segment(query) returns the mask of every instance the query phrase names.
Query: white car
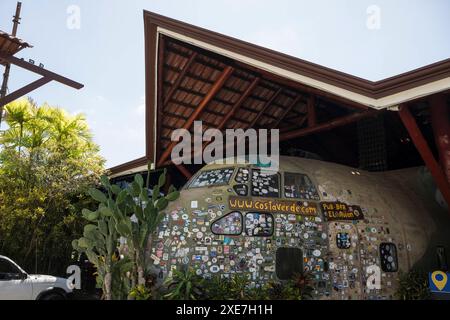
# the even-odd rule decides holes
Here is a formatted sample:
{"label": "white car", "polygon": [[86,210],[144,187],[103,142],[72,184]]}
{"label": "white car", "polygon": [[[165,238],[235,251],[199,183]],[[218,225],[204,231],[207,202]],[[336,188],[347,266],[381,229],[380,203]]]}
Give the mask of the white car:
{"label": "white car", "polygon": [[15,262],[8,258],[0,255],[0,300],[64,300],[72,293],[72,289],[68,287],[66,279],[52,276],[42,275],[29,275],[19,266]]}

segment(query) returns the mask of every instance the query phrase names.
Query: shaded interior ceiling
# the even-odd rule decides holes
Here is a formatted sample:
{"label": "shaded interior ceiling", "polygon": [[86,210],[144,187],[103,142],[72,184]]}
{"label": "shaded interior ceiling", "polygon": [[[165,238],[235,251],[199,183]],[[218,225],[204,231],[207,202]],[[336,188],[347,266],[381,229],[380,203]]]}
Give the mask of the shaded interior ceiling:
{"label": "shaded interior ceiling", "polygon": [[[188,124],[192,117],[203,122],[203,130],[214,128],[222,130],[240,128],[245,130],[251,128],[280,129],[280,135],[311,126],[308,120],[309,114],[308,104],[312,97],[316,124],[323,124],[356,113],[366,112],[367,107],[359,106],[312,91],[300,84],[296,84],[278,76],[217,54],[165,36],[160,34],[158,53],[158,88],[158,103],[156,149],[156,159],[160,159],[161,155],[170,147],[170,138],[173,130],[186,127],[192,132],[194,127]],[[310,153],[315,155],[307,155],[325,160],[358,168],[359,162],[357,124],[354,123],[323,131],[280,142],[281,155],[301,156]],[[385,132],[387,170],[424,165],[396,112],[385,111],[380,114]],[[418,123],[434,152],[436,151],[430,127],[425,118]],[[420,120],[420,113],[428,107],[419,105],[412,109]],[[192,174],[202,166],[189,164],[188,169]],[[208,101],[200,112],[196,115],[199,107],[206,100]]]}

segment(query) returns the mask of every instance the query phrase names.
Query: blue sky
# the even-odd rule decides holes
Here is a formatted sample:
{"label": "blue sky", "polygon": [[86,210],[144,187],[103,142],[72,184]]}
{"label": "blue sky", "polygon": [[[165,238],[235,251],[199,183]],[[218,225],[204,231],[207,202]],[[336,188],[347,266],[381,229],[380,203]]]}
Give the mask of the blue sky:
{"label": "blue sky", "polygon": [[[143,156],[144,152],[144,62],[143,9],[148,10],[267,47],[307,60],[371,80],[378,80],[450,57],[450,1],[446,0],[321,0],[310,1],[220,0],[216,1],[134,0],[70,0],[22,0],[22,21],[17,35],[35,46],[20,53],[19,57],[31,58],[47,67],[86,85],[80,92],[53,82],[30,94],[39,103],[45,102],[60,106],[72,113],[85,112],[96,141],[100,146],[102,155],[107,159],[107,166],[113,166]],[[0,29],[10,32],[12,24],[11,18],[15,10],[16,0],[0,0]],[[35,78],[26,72],[13,67],[9,88],[13,90]],[[66,9],[75,4],[80,10],[80,29],[69,29],[66,22],[70,16]],[[371,14],[366,11],[372,4],[380,9],[379,28],[368,28],[367,21]]]}

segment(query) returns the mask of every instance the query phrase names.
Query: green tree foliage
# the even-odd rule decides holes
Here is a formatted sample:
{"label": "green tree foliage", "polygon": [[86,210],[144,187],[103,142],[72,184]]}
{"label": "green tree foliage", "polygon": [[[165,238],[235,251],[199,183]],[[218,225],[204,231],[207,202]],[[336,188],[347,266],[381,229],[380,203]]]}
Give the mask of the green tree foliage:
{"label": "green tree foliage", "polygon": [[91,200],[86,193],[89,187],[97,182],[103,171],[104,161],[98,154],[98,146],[94,144],[84,116],[80,115],[71,116],[61,109],[47,105],[37,106],[32,100],[19,100],[6,106],[6,130],[0,134],[0,253],[11,257],[30,271],[42,272],[60,274],[65,272],[72,250],[71,239],[82,234],[83,226],[80,216],[81,208],[92,206]]}
{"label": "green tree foliage", "polygon": [[429,287],[428,278],[428,274],[421,270],[412,269],[408,272],[399,272],[399,286],[395,294],[395,297],[400,300],[427,300],[431,298],[431,293]]}

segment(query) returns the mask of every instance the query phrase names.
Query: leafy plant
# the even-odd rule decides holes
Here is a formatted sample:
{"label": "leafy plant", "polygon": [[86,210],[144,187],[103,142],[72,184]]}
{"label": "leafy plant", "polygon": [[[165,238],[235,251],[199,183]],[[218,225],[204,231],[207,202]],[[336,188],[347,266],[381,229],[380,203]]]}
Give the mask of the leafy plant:
{"label": "leafy plant", "polygon": [[431,294],[429,287],[427,273],[420,270],[410,270],[408,273],[402,272],[399,273],[399,286],[395,294],[395,298],[402,300],[426,300],[430,298]]}
{"label": "leafy plant", "polygon": [[66,268],[69,263],[72,249],[71,239],[81,236],[83,231],[83,220],[80,214],[81,208],[95,208],[95,204],[85,192],[94,185],[104,170],[104,161],[98,154],[98,147],[94,143],[83,115],[71,116],[61,109],[47,105],[38,106],[31,100],[21,99],[6,105],[6,128],[0,135],[0,249],[2,253],[11,257],[27,270],[39,273],[47,273],[64,276]]}
{"label": "leafy plant", "polygon": [[172,271],[172,276],[167,278],[163,285],[167,288],[167,292],[163,296],[164,299],[175,300],[198,300],[204,298],[204,288],[205,280],[203,277],[196,275],[195,271],[189,268],[183,271],[175,270]]}
{"label": "leafy plant", "polygon": [[113,265],[119,261],[116,254],[118,234],[117,235],[116,227],[111,208],[113,202],[111,192],[107,196],[97,189],[92,188],[88,191],[92,198],[99,202],[98,210],[92,211],[84,208],[82,212],[83,217],[91,223],[84,226],[83,237],[73,241],[72,245],[75,250],[85,253],[91,263],[97,268],[98,280],[102,287],[105,299],[112,300],[112,281]]}
{"label": "leafy plant", "polygon": [[[141,285],[145,285],[146,267],[148,264],[146,253],[150,250],[152,242],[152,235],[164,217],[163,212],[170,202],[175,200],[179,197],[179,193],[172,185],[167,195],[163,196],[160,191],[166,183],[166,169],[159,177],[158,184],[153,187],[151,196],[149,196],[149,180],[151,164],[149,163],[148,168],[148,172],[146,185],[144,186],[143,177],[139,174],[135,175],[134,180],[126,189],[117,192],[117,198],[112,213],[116,223],[116,229],[119,235],[127,239],[128,253],[131,259],[134,263],[132,277],[132,286]],[[114,193],[113,187],[104,180],[104,185]]]}
{"label": "leafy plant", "polygon": [[150,289],[145,286],[145,285],[142,284],[135,287],[130,291],[129,296],[134,300],[150,300],[152,297],[152,293]]}
{"label": "leafy plant", "polygon": [[[102,187],[106,190],[106,194],[98,189],[90,188],[89,193],[92,198],[99,203],[97,211],[83,210],[83,216],[89,221],[94,222],[98,225],[86,225],[83,237],[73,242],[73,247],[79,251],[86,252],[88,258],[98,269],[98,276],[104,290],[106,300],[114,296],[111,291],[114,268],[119,268],[114,283],[114,288],[121,293],[124,289],[136,288],[140,285],[146,286],[146,267],[148,263],[145,253],[151,249],[151,237],[164,216],[163,210],[167,207],[168,203],[177,199],[180,193],[171,186],[166,196],[161,195],[160,191],[166,180],[166,170],[161,174],[157,185],[153,187],[152,195],[149,197],[149,180],[151,164],[149,162],[147,180],[145,187],[143,177],[139,174],[135,175],[134,181],[124,189],[112,184],[106,176],[101,177]],[[118,250],[117,242],[120,235],[126,239],[126,252],[124,252],[128,259],[127,263],[120,267],[115,267],[115,261],[112,255]],[[122,276],[125,269],[130,272],[130,282]]]}

